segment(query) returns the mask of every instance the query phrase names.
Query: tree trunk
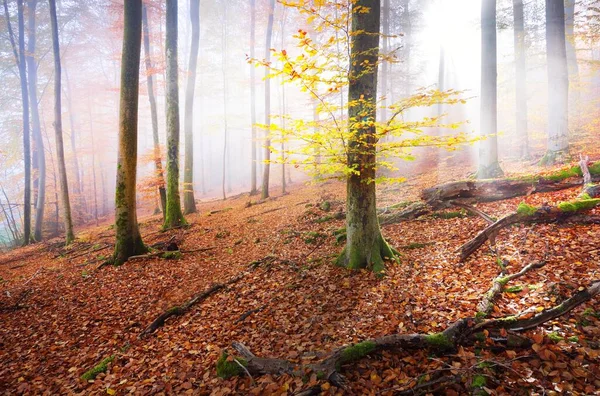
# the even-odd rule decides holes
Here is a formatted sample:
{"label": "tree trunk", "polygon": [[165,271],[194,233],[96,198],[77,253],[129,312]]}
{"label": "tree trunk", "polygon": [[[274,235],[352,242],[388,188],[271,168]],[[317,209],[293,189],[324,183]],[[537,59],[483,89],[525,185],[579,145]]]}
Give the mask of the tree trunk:
{"label": "tree trunk", "polygon": [[[270,89],[269,69],[265,67],[265,125],[267,126],[266,133],[266,139],[264,151],[264,158],[265,162],[264,167],[262,185],[261,198],[265,199],[269,197],[270,157],[271,152],[270,147],[271,143],[270,138],[270,98],[271,94]],[[265,60],[268,64],[270,61],[270,54],[272,34],[274,13],[275,0],[270,0],[269,7],[268,25],[267,26],[265,50]]]}
{"label": "tree trunk", "polygon": [[46,167],[44,146],[41,131],[37,94],[37,64],[35,56],[36,50],[36,14],[37,0],[28,0],[28,36],[27,61],[28,80],[31,115],[33,146],[33,162],[34,178],[33,182],[35,207],[36,208],[34,232],[34,240],[38,242],[42,240],[42,232],[45,204]]}
{"label": "tree trunk", "polygon": [[[383,100],[381,112],[381,118],[380,122],[387,122],[388,118],[387,109],[389,102],[388,100],[389,74],[390,63],[383,59],[381,67],[381,85]],[[382,30],[383,38],[382,36],[383,43],[382,48],[384,57],[390,56],[389,40],[390,32],[389,26],[390,22],[390,0],[383,0],[382,13]]]}
{"label": "tree trunk", "polygon": [[527,106],[527,88],[526,79],[527,75],[526,62],[525,36],[524,15],[524,9],[523,0],[513,0],[514,22],[515,73],[516,117],[516,134],[520,140],[521,158],[528,158],[530,154],[529,149],[528,127],[527,122],[528,113]]}
{"label": "tree trunk", "polygon": [[199,24],[199,6],[200,0],[190,0],[190,14],[192,33],[191,45],[187,79],[185,111],[185,150],[184,189],[184,214],[196,213],[196,208],[194,194],[193,174],[194,160],[193,118],[194,110],[194,96],[196,81],[197,57],[198,59],[200,29]]}
{"label": "tree trunk", "polygon": [[166,0],[166,75],[167,137],[167,206],[164,225],[165,229],[176,227],[186,224],[181,208],[179,189],[179,147],[180,133],[179,110],[178,69],[177,51],[178,33],[178,13],[176,0]]}
{"label": "tree trunk", "polygon": [[[251,129],[252,133],[251,135],[252,139],[251,146],[251,189],[250,194],[253,195],[257,193],[257,146],[256,142],[257,136],[255,124],[256,124],[256,87],[255,66],[251,64],[250,67],[251,103]],[[250,0],[251,11],[250,52],[250,59],[255,59],[255,39],[256,9],[255,0]]]}
{"label": "tree trunk", "polygon": [[569,106],[577,107],[579,98],[579,71],[577,59],[576,44],[576,36],[574,31],[575,23],[575,6],[576,0],[565,0],[565,23],[566,45],[566,50],[569,79],[571,86],[575,88],[569,90]]}
{"label": "tree trunk", "polygon": [[481,17],[482,46],[481,61],[481,105],[480,109],[481,125],[481,135],[487,137],[479,143],[479,166],[477,174],[478,178],[482,179],[498,177],[503,174],[498,162],[497,125],[497,46],[496,23],[496,0],[482,0]]}
{"label": "tree trunk", "polygon": [[23,129],[23,147],[24,169],[24,206],[23,245],[29,244],[31,237],[31,157],[30,136],[29,113],[29,100],[27,78],[24,37],[25,33],[24,20],[24,10],[23,0],[17,0],[18,10],[18,41],[19,55],[18,64],[21,87],[22,103]]}
{"label": "tree trunk", "polygon": [[224,129],[222,167],[222,192],[223,200],[226,200],[226,187],[225,189],[226,181],[227,155],[228,132],[227,115],[227,92],[228,88],[227,83],[226,67],[227,61],[226,57],[227,47],[226,29],[227,21],[227,2],[223,2],[223,16],[221,37],[222,43],[221,53],[222,57],[222,65],[221,72],[222,70],[223,93],[223,125]]}
{"label": "tree trunk", "polygon": [[[352,269],[371,268],[375,273],[384,270],[384,258],[392,258],[396,256],[382,236],[377,216],[375,180],[376,176],[376,128],[370,121],[356,125],[350,125],[350,133],[347,156],[348,167],[359,172],[352,172],[347,180],[346,223],[347,235],[347,243],[336,264]],[[372,121],[376,121],[377,91],[377,70],[380,24],[380,0],[359,0],[353,4],[352,15],[352,34],[349,85],[349,119]],[[357,8],[361,10],[368,8],[369,12],[357,12]]]}
{"label": "tree trunk", "polygon": [[98,225],[98,208],[97,195],[96,160],[96,154],[94,138],[93,122],[91,100],[91,91],[88,95],[88,116],[89,120],[90,136],[92,152],[92,166],[93,188],[94,214],[95,223]]}
{"label": "tree trunk", "polygon": [[66,93],[67,103],[69,114],[69,121],[71,129],[70,138],[70,142],[72,154],[72,158],[73,174],[75,178],[73,185],[73,192],[75,196],[75,200],[78,204],[78,212],[76,209],[76,216],[78,213],[86,213],[87,211],[85,197],[83,193],[83,181],[81,169],[79,162],[76,141],[76,135],[75,118],[72,103],[72,93],[68,71],[65,66],[65,76],[67,85]]}
{"label": "tree trunk", "polygon": [[564,0],[546,0],[546,38],[548,81],[548,132],[547,151],[541,163],[547,165],[563,161],[568,154],[569,149],[568,134],[568,96],[569,84],[566,52],[565,29],[565,13]]}
{"label": "tree trunk", "polygon": [[158,122],[157,107],[154,89],[154,76],[150,47],[150,36],[147,12],[147,7],[143,5],[142,17],[144,50],[145,54],[145,65],[147,76],[147,86],[150,105],[153,136],[155,170],[159,185],[158,186],[161,208],[163,216],[163,221],[166,211],[166,194],[161,155],[160,148],[160,144],[158,128]]}
{"label": "tree trunk", "polygon": [[403,8],[402,17],[402,27],[404,35],[403,38],[404,45],[403,46],[403,61],[405,65],[405,70],[406,80],[404,86],[404,97],[408,97],[411,96],[412,90],[410,82],[411,82],[411,50],[412,30],[412,26],[410,14],[410,0],[403,0],[402,4]]}
{"label": "tree trunk", "polygon": [[60,49],[55,0],[49,0],[51,25],[52,29],[52,38],[54,58],[54,77],[55,81],[54,86],[55,102],[54,115],[55,119],[54,122],[57,156],[58,168],[60,184],[60,195],[63,208],[63,217],[65,229],[65,237],[67,246],[74,240],[73,228],[71,214],[67,176],[65,163],[63,141],[62,127],[61,88],[61,66]]}
{"label": "tree trunk", "polygon": [[115,206],[116,241],[113,261],[114,265],[121,265],[131,256],[143,254],[148,251],[141,238],[137,222],[136,205],[137,132],[138,122],[139,76],[142,24],[142,0],[127,0],[124,4],[124,32],[121,69],[121,82],[119,128],[119,140]]}
{"label": "tree trunk", "polygon": [[[282,174],[281,178],[282,186],[282,195],[286,195],[286,160],[285,139],[286,121],[285,117],[286,113],[286,102],[284,78],[282,77],[280,83],[281,100],[280,104],[281,104],[280,114],[282,115],[282,139],[281,144],[282,166]],[[285,25],[287,21],[286,14],[284,9],[283,15],[281,19],[280,28],[281,44],[281,48],[285,48]]]}

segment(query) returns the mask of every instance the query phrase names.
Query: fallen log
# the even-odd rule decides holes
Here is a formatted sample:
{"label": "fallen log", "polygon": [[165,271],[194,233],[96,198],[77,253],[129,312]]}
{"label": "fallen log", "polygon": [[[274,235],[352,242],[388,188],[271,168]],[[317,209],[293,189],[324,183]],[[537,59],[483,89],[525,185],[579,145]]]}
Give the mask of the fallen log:
{"label": "fallen log", "polygon": [[557,206],[543,206],[538,208],[521,203],[516,212],[504,217],[492,224],[482,231],[475,237],[460,247],[460,260],[464,261],[488,240],[494,243],[495,237],[499,231],[509,226],[517,223],[521,224],[566,222],[571,217],[578,216],[600,204],[600,199],[591,198],[559,203]]}
{"label": "fallen log", "polygon": [[[563,169],[546,175],[537,175],[498,179],[476,180],[466,180],[446,183],[425,189],[421,193],[422,200],[428,202],[442,202],[450,200],[457,200],[468,203],[496,201],[543,192],[551,192],[576,187],[582,185],[582,168],[578,165],[567,169]],[[592,181],[600,181],[600,160],[589,167],[590,176]]]}
{"label": "fallen log", "polygon": [[[458,346],[474,344],[484,330],[492,331],[509,330],[519,332],[531,329],[564,315],[576,307],[590,300],[600,293],[600,281],[596,281],[587,288],[579,292],[559,305],[527,318],[516,316],[481,321],[475,318],[458,319],[442,332],[434,334],[393,334],[367,340],[351,345],[347,345],[334,350],[319,361],[312,363],[303,363],[275,358],[266,358],[255,356],[245,345],[234,341],[231,346],[237,354],[231,357],[226,350],[217,363],[217,375],[226,378],[247,373],[252,376],[288,374],[294,376],[305,376],[309,373],[315,373],[318,378],[326,379],[335,386],[346,389],[348,384],[346,379],[340,372],[343,365],[357,361],[367,356],[381,351],[400,350],[433,349],[439,354],[453,353]],[[245,368],[242,372],[240,364]]]}

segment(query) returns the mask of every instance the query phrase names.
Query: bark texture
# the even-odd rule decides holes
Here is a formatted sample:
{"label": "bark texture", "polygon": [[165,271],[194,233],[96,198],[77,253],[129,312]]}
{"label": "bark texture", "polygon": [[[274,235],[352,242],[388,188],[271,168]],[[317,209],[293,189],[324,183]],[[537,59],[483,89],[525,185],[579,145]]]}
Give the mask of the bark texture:
{"label": "bark texture", "polygon": [[481,17],[482,46],[481,59],[481,93],[480,118],[481,118],[480,133],[487,138],[479,143],[479,165],[477,174],[478,178],[483,179],[498,177],[503,174],[498,162],[497,125],[497,45],[496,22],[496,0],[482,0]]}
{"label": "bark texture", "polygon": [[194,110],[194,95],[195,91],[197,62],[199,47],[200,27],[199,12],[200,0],[190,0],[190,15],[192,34],[187,80],[185,103],[185,153],[184,176],[184,214],[196,213],[193,182],[194,176],[194,134],[193,130]]}
{"label": "bark texture", "polygon": [[181,206],[179,190],[179,147],[180,133],[179,110],[178,67],[178,54],[177,50],[178,34],[178,13],[176,0],[166,0],[166,7],[166,97],[167,147],[167,194],[166,211],[164,225],[165,229],[176,227],[186,224],[182,211]]}
{"label": "bark texture", "polygon": [[347,183],[346,217],[347,243],[337,261],[338,265],[352,269],[369,268],[376,272],[384,270],[384,258],[394,258],[395,254],[382,236],[377,215],[375,182],[376,174],[376,149],[377,139],[375,126],[377,93],[377,70],[380,24],[380,2],[376,0],[360,0],[353,4],[351,54],[349,82],[349,103],[355,104],[349,107],[349,119],[356,121],[350,125],[350,137],[348,143],[348,167],[355,171],[348,176]]}
{"label": "bark texture", "polygon": [[[257,146],[256,142],[257,138],[256,127],[256,87],[255,66],[251,64],[250,67],[251,103],[251,136],[252,140],[251,147],[251,188],[250,195],[253,195],[257,193]],[[251,13],[250,40],[250,59],[255,59],[255,42],[256,8],[256,0],[250,0]]]}
{"label": "bark texture", "polygon": [[50,16],[52,32],[52,38],[54,58],[54,93],[55,97],[54,118],[54,122],[56,145],[58,169],[60,184],[60,195],[63,212],[63,218],[65,229],[65,240],[67,245],[74,241],[73,223],[72,223],[68,184],[64,152],[62,126],[61,89],[61,64],[59,39],[55,0],[49,0],[50,10]]}
{"label": "bark texture", "polygon": [[123,264],[129,257],[146,253],[147,249],[142,240],[138,227],[136,209],[137,136],[138,124],[139,75],[142,23],[142,0],[129,0],[124,3],[124,35],[121,68],[121,82],[119,128],[119,143],[115,202],[116,236],[115,251],[113,257],[113,261],[115,265]]}

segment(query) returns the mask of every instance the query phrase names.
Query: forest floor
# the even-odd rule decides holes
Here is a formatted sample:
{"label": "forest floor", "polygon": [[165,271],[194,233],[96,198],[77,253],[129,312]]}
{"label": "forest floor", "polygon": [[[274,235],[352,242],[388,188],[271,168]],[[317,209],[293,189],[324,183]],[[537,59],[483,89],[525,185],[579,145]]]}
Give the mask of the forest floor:
{"label": "forest floor", "polygon": [[[480,217],[425,216],[415,220],[382,227],[387,240],[402,253],[400,265],[389,263],[383,279],[367,271],[350,272],[330,264],[341,249],[333,233],[345,223],[333,215],[344,207],[344,185],[338,181],[319,185],[294,184],[288,193],[248,207],[249,201],[258,199],[245,194],[231,199],[198,204],[198,213],[188,217],[191,227],[160,233],[160,215],[141,219],[141,230],[146,244],[176,240],[181,250],[210,249],[186,253],[172,260],[155,257],[133,260],[120,267],[97,267],[111,254],[114,232],[107,226],[79,230],[78,241],[66,250],[58,239],[19,249],[0,256],[0,392],[7,394],[161,394],[289,394],[318,385],[326,395],[342,392],[313,374],[305,377],[277,376],[218,378],[215,367],[220,354],[235,341],[243,342],[257,356],[298,360],[313,352],[327,352],[346,344],[392,333],[435,333],[443,330],[453,321],[476,314],[477,306],[499,272],[496,255],[487,245],[462,264],[455,250],[487,226]],[[457,376],[456,384],[445,388],[443,394],[471,394],[473,382],[484,379],[486,392],[494,394],[595,394],[600,388],[600,299],[595,299],[563,316],[525,334],[536,342],[533,347],[518,349],[461,348],[449,355],[435,355],[430,351],[390,352],[378,353],[342,368],[353,394],[396,394],[429,379],[441,370]],[[511,315],[530,307],[551,307],[600,277],[600,225],[517,225],[498,234],[496,248],[512,273],[547,255],[547,265],[514,281],[523,289],[502,294],[491,316]],[[139,334],[161,313],[213,285],[243,273],[255,259],[263,262],[239,281],[206,298],[181,316],[171,318],[154,333],[140,339]],[[381,188],[379,207],[417,198],[421,189],[445,180],[465,178],[458,166],[439,176],[429,171],[395,188]],[[521,201],[534,205],[569,200],[581,192],[579,188],[477,205],[479,209],[497,218],[514,211]],[[79,378],[104,359],[114,355],[114,360],[91,382]],[[512,164],[512,170],[526,171],[520,164]]]}

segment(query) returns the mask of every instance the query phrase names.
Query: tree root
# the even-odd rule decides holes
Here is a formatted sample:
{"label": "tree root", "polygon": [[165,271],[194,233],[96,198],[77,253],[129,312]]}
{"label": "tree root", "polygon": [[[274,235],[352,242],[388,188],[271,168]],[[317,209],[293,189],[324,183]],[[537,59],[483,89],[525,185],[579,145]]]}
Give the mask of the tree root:
{"label": "tree root", "polygon": [[[577,293],[559,305],[529,317],[516,316],[482,321],[476,318],[466,318],[457,320],[441,333],[433,334],[394,334],[366,340],[356,344],[343,346],[329,353],[320,361],[313,363],[302,363],[276,358],[264,358],[256,356],[245,346],[238,342],[232,342],[232,349],[237,352],[238,361],[243,363],[245,369],[251,376],[288,374],[295,376],[303,376],[311,372],[317,374],[318,378],[326,379],[332,384],[343,389],[348,389],[348,383],[346,379],[340,372],[342,365],[354,362],[374,353],[386,350],[404,350],[431,349],[443,354],[452,353],[459,346],[473,344],[478,339],[478,334],[486,330],[491,334],[503,329],[519,332],[531,329],[564,315],[576,307],[590,300],[600,293],[600,281],[596,281],[586,289]],[[513,280],[521,272],[526,272],[525,268],[513,276]],[[536,266],[531,264],[527,271]]]}
{"label": "tree root", "polygon": [[167,310],[160,315],[142,331],[139,335],[140,338],[152,333],[162,326],[163,326],[167,319],[173,316],[181,316],[190,310],[190,308],[198,303],[203,301],[210,296],[223,289],[238,282],[264,262],[266,259],[256,261],[250,264],[248,269],[223,283],[215,284],[205,290],[194,296],[189,300],[180,305],[171,308]]}

